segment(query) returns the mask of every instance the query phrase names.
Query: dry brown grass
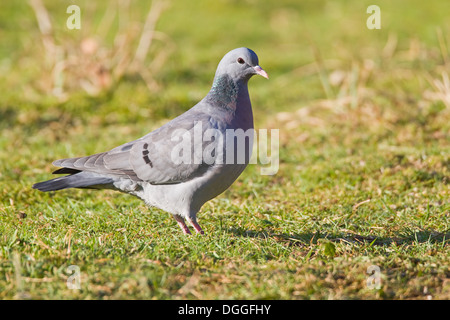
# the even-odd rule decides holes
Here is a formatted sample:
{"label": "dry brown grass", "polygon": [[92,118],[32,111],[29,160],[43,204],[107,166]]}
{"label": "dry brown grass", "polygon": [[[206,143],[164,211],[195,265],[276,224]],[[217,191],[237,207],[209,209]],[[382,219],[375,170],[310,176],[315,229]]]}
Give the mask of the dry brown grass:
{"label": "dry brown grass", "polygon": [[[157,22],[167,5],[165,1],[152,1],[144,23],[133,22],[127,23],[126,18],[130,11],[130,1],[119,0],[110,4],[98,26],[83,20],[81,39],[74,40],[72,36],[67,35],[60,37],[56,37],[50,16],[42,0],[30,0],[30,5],[34,12],[39,27],[41,43],[36,43],[37,49],[43,52],[35,57],[44,62],[45,70],[37,81],[40,89],[66,101],[68,93],[81,89],[91,95],[96,95],[110,89],[125,76],[131,76],[138,75],[144,80],[149,90],[154,91],[159,88],[158,84],[152,75],[159,70],[174,47],[174,45],[169,37],[156,29]],[[115,34],[112,46],[107,46],[104,41],[115,20],[120,20],[119,26]],[[157,50],[152,50],[155,40],[160,43]]]}

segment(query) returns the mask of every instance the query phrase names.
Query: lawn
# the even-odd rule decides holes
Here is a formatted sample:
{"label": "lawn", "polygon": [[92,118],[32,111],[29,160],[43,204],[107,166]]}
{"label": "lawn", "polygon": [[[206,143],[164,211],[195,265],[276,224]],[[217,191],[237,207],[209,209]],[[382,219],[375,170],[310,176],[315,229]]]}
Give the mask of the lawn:
{"label": "lawn", "polygon": [[[373,1],[187,1],[156,2],[136,1],[43,1],[3,1],[0,5],[0,201],[0,299],[450,299],[450,157],[450,1],[376,1],[381,10],[381,29],[367,29],[367,8]],[[261,175],[261,164],[250,165],[228,191],[204,205],[197,217],[206,235],[184,236],[173,218],[163,211],[147,207],[134,197],[110,191],[77,190],[43,193],[31,188],[33,183],[51,178],[53,160],[102,152],[140,137],[190,108],[208,92],[218,62],[226,52],[241,45],[254,49],[271,80],[254,77],[249,84],[257,129],[279,129],[279,171],[273,175]],[[81,29],[68,29],[66,8],[71,4],[80,6]]]}

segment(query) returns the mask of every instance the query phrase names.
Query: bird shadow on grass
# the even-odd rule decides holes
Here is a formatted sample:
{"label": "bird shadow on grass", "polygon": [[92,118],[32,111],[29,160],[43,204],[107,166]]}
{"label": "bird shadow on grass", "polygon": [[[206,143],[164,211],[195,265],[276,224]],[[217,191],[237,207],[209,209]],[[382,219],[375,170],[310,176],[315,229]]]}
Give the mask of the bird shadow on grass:
{"label": "bird shadow on grass", "polygon": [[431,243],[433,244],[450,242],[450,230],[440,232],[433,230],[428,230],[422,229],[419,231],[410,230],[403,232],[399,236],[387,237],[372,235],[367,236],[354,233],[321,233],[320,231],[304,233],[278,233],[269,229],[260,231],[250,230],[242,228],[232,228],[227,231],[236,236],[263,239],[272,239],[278,242],[288,243],[289,246],[307,246],[312,244],[316,244],[321,241],[326,240],[333,242],[344,242],[356,244],[375,246],[388,246],[394,243],[398,245],[418,243]]}

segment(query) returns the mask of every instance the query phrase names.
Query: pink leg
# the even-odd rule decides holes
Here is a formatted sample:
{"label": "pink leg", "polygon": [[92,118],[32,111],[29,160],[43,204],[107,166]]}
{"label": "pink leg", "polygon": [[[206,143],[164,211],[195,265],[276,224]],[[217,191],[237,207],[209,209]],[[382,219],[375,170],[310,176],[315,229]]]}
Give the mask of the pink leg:
{"label": "pink leg", "polygon": [[193,226],[197,233],[199,233],[203,235],[204,233],[204,232],[198,223],[197,224],[196,218],[187,218],[188,222]]}
{"label": "pink leg", "polygon": [[184,234],[191,234],[191,233],[188,227],[185,222],[183,217],[177,215],[173,215],[173,216],[183,231]]}

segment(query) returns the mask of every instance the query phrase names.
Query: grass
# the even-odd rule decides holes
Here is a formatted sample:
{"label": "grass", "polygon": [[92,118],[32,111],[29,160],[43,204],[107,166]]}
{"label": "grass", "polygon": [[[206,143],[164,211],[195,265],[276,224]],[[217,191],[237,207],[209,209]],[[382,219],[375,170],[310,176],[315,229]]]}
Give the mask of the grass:
{"label": "grass", "polygon": [[[105,13],[110,6],[79,1],[83,22],[81,30],[65,29],[66,12],[63,3],[45,2],[53,23],[53,42],[64,49],[65,57],[80,58],[79,44],[87,38],[95,38],[101,50],[93,55],[106,69],[112,81],[91,91],[79,84],[84,75],[69,68],[60,74],[62,83],[51,77],[54,65],[44,49],[34,13],[26,2],[8,2],[0,4],[0,85],[3,91],[0,100],[0,298],[7,299],[450,299],[449,208],[450,95],[449,70],[450,25],[447,16],[449,4],[443,1],[419,2],[379,1],[382,17],[381,30],[366,29],[368,1],[285,1],[255,4],[251,1],[173,2],[160,15],[156,25],[159,36],[153,41],[144,64],[151,67],[147,73],[125,68],[123,73],[113,73],[118,67],[111,55],[125,47],[117,46],[118,39],[129,39],[123,55],[134,55],[150,4],[136,3],[112,16],[110,28],[105,28]],[[218,60],[230,49],[244,45],[254,49],[272,79],[251,79],[250,87],[257,128],[280,129],[280,169],[275,176],[261,176],[258,164],[250,166],[229,190],[204,206],[198,216],[206,235],[184,236],[170,215],[157,209],[149,209],[133,197],[112,192],[72,190],[46,194],[30,189],[33,183],[50,178],[52,160],[104,151],[139,137],[189,108],[207,93]],[[71,264],[80,267],[81,290],[73,290],[67,287]],[[376,290],[367,286],[369,266],[379,266],[382,285]]]}

